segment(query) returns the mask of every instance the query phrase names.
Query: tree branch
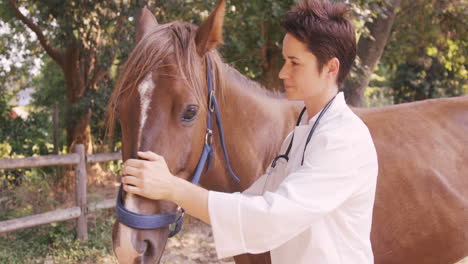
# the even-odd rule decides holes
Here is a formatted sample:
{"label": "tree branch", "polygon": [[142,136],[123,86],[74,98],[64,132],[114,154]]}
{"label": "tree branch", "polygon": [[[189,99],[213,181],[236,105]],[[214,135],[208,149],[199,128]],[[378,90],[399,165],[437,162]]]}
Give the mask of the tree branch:
{"label": "tree branch", "polygon": [[40,43],[50,57],[58,64],[62,67],[63,65],[63,57],[61,53],[60,53],[51,46],[50,45],[46,39],[40,28],[35,24],[28,18],[21,13],[17,5],[15,0],[8,0],[9,3],[13,9],[17,17],[35,33]]}
{"label": "tree branch", "polygon": [[93,77],[90,82],[89,88],[93,89],[97,89],[97,85],[105,76],[108,72],[107,70],[100,68],[96,70]]}
{"label": "tree branch", "polygon": [[[98,61],[97,57],[94,58],[93,67],[94,73],[93,77],[90,81],[88,87],[93,88],[91,89],[96,89],[97,84],[108,74],[108,70],[102,68],[98,66]],[[123,23],[125,22],[126,18],[122,13],[117,19],[116,25],[114,29],[113,35],[113,39],[118,39],[117,37],[120,33],[121,28]],[[116,53],[115,51],[112,55],[112,57],[111,61],[114,61]],[[97,40],[96,42],[96,46],[100,45],[99,44]],[[98,41],[100,36],[100,35],[100,31],[98,35]]]}

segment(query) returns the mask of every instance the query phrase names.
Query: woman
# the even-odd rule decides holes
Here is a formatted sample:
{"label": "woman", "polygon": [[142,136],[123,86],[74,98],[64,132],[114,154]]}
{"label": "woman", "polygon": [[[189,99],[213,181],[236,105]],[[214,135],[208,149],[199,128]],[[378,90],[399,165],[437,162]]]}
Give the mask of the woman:
{"label": "woman", "polygon": [[212,225],[217,255],[221,258],[247,253],[258,253],[270,251],[272,263],[373,263],[373,255],[370,240],[370,233],[378,167],[376,151],[367,127],[346,105],[343,94],[338,88],[344,81],[353,63],[356,52],[355,34],[351,23],[345,18],[346,10],[344,5],[321,1],[303,0],[286,15],[281,23],[286,32],[283,42],[283,56],[286,61],[278,76],[284,81],[287,100],[304,101],[305,107],[294,130],[285,140],[281,149],[281,155],[274,160],[268,171],[243,193],[225,193],[209,191],[172,175],[163,158],[152,152],[137,153],[143,160],[130,159],[125,162],[123,182],[125,191],[152,199],[173,201],[194,216]]}

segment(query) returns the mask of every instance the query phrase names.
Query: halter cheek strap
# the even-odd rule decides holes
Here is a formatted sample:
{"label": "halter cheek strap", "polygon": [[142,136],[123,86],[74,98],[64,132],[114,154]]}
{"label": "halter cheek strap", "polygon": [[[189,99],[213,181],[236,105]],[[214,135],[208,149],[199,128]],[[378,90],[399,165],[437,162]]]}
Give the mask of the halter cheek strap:
{"label": "halter cheek strap", "polygon": [[216,114],[215,115],[216,123],[218,127],[220,143],[222,148],[225,160],[226,168],[231,176],[237,182],[241,182],[235,174],[231,166],[225,142],[224,131],[220,114],[220,112],[213,86],[212,73],[212,69],[211,60],[206,56],[207,74],[207,78],[208,96],[209,94],[208,103],[207,126],[207,130],[205,138],[205,144],[200,161],[199,162],[195,171],[192,183],[197,184],[199,180],[203,167],[205,166],[204,155],[207,155],[208,162],[207,171],[211,168],[212,164],[213,155],[212,138],[213,131],[212,118],[212,113]]}

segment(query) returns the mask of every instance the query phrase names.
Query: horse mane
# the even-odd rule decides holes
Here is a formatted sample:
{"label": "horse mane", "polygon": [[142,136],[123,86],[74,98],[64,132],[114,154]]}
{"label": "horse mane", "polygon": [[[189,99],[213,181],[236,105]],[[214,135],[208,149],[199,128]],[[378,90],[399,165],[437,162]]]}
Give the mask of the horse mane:
{"label": "horse mane", "polygon": [[284,97],[284,93],[276,90],[270,90],[266,88],[260,84],[255,81],[252,80],[247,77],[239,72],[236,68],[225,63],[226,67],[224,67],[225,71],[226,74],[231,75],[233,76],[243,89],[246,89],[258,96],[265,97],[281,99],[285,98]]}
{"label": "horse mane", "polygon": [[[207,95],[205,62],[200,62],[200,57],[197,52],[195,38],[198,27],[192,24],[179,22],[171,22],[173,23],[160,24],[142,38],[137,44],[128,57],[126,61],[122,66],[114,89],[110,97],[107,112],[107,124],[106,134],[110,136],[110,132],[114,130],[117,111],[117,107],[122,99],[122,94],[127,91],[132,95],[137,89],[138,85],[145,76],[159,67],[167,67],[172,65],[163,65],[162,62],[167,56],[172,54],[176,56],[177,66],[180,76],[174,76],[174,78],[182,78],[194,93],[200,106],[206,109],[207,101]],[[207,53],[208,58],[212,61],[212,73],[214,85],[217,97],[220,102],[224,102],[226,99],[224,95],[228,86],[226,77],[231,76],[237,82],[241,84],[239,86],[250,91],[256,96],[274,98],[280,98],[284,97],[282,93],[278,92],[270,91],[241,74],[233,67],[223,62],[221,57],[216,49]],[[201,64],[204,69],[199,69]]]}

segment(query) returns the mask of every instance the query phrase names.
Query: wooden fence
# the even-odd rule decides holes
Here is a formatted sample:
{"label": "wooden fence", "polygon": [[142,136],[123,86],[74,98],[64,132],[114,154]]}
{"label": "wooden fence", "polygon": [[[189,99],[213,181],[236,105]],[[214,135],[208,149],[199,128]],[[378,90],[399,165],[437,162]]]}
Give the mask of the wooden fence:
{"label": "wooden fence", "polygon": [[16,230],[55,222],[64,221],[77,218],[77,224],[76,226],[78,239],[85,241],[88,239],[87,224],[87,217],[88,213],[100,209],[111,208],[115,206],[115,199],[111,199],[91,204],[87,204],[87,182],[86,163],[107,162],[121,159],[121,153],[110,153],[86,155],[83,145],[75,145],[75,153],[62,155],[53,155],[33,157],[9,159],[0,159],[0,169],[11,169],[28,168],[46,166],[76,165],[75,170],[75,181],[76,203],[74,207],[70,208],[56,210],[40,214],[4,221],[0,221],[0,234]]}

